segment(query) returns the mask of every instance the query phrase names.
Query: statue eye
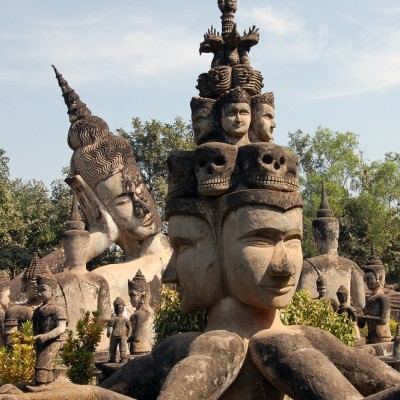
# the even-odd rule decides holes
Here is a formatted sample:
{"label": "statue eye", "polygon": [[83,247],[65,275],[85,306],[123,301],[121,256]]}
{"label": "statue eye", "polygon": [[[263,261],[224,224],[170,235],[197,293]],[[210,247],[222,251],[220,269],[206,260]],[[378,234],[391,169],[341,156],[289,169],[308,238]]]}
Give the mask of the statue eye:
{"label": "statue eye", "polygon": [[131,198],[127,195],[122,195],[124,196],[119,197],[115,203],[116,206],[119,206],[124,205],[130,202],[131,202]]}

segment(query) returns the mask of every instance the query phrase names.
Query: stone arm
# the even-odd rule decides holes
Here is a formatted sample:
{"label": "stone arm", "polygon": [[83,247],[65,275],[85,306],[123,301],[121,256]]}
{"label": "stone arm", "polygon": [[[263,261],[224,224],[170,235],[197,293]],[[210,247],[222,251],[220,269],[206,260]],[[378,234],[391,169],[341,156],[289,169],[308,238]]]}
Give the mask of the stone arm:
{"label": "stone arm", "polygon": [[235,333],[222,330],[208,331],[195,339],[191,345],[188,356],[178,363],[174,367],[168,375],[166,379],[160,394],[156,399],[160,400],[191,399],[200,399],[215,400],[219,398],[236,378],[244,362],[247,351],[247,342]]}
{"label": "stone arm", "polygon": [[82,210],[87,220],[89,227],[90,239],[90,243],[87,255],[87,261],[88,261],[100,254],[109,246],[117,241],[119,235],[119,231],[117,226],[109,212],[105,206],[84,179],[79,174],[72,177],[68,177],[65,181],[75,192]]}
{"label": "stone arm", "polygon": [[44,334],[40,334],[35,336],[34,338],[36,343],[45,343],[46,341],[58,338],[61,334],[65,332],[67,323],[67,321],[63,319],[57,321],[57,327],[48,332]]}
{"label": "stone arm", "polygon": [[326,356],[352,385],[364,396],[369,396],[382,391],[396,386],[400,386],[400,373],[376,357],[371,355],[367,351],[344,345],[341,341],[329,333],[318,328],[303,326],[298,328],[300,335],[305,337],[311,343],[314,348]]}
{"label": "stone arm", "polygon": [[107,331],[106,333],[107,337],[110,337],[113,331],[114,326],[114,322],[111,320],[110,319],[107,325]]}
{"label": "stone arm", "polygon": [[171,370],[176,364],[187,356],[190,346],[194,339],[201,334],[197,332],[189,332],[172,336],[159,343],[148,355],[135,358],[129,361],[120,368],[107,379],[102,382],[100,386],[124,395],[139,399],[156,399],[161,389],[162,384]]}
{"label": "stone arm", "polygon": [[349,400],[362,399],[361,393],[352,385],[335,365],[300,332],[293,332],[290,326],[279,329],[260,331],[250,339],[249,348],[252,360],[264,377],[282,392],[288,394],[293,400],[340,400],[345,399]]}
{"label": "stone arm", "polygon": [[375,322],[379,325],[384,325],[388,323],[390,319],[390,300],[387,296],[383,295],[377,298],[376,300],[379,306],[378,311],[379,316],[364,314],[365,310],[358,315],[358,327],[363,328],[367,322]]}
{"label": "stone arm", "polygon": [[365,307],[365,295],[364,278],[362,270],[355,264],[352,268],[351,276],[350,289],[350,296],[351,304],[358,313]]}
{"label": "stone arm", "polygon": [[125,324],[127,332],[126,338],[130,338],[132,334],[132,327],[130,322],[129,319],[126,319]]}

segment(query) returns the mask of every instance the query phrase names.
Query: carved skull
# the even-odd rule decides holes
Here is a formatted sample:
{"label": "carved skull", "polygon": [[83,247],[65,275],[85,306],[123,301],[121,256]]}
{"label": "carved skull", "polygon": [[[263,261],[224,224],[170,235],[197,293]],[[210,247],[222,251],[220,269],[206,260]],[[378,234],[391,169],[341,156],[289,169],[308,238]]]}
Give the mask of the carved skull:
{"label": "carved skull", "polygon": [[177,151],[171,153],[168,158],[167,162],[169,174],[168,181],[168,198],[186,197],[195,193],[195,178],[193,172],[194,152],[190,151]]}
{"label": "carved skull", "polygon": [[229,190],[232,186],[233,181],[232,176],[235,168],[235,164],[238,150],[236,146],[223,143],[208,143],[201,145],[196,149],[195,162],[195,174],[197,178],[197,186],[199,194],[207,196],[218,196],[223,194]]}
{"label": "carved skull", "polygon": [[263,188],[272,190],[287,191],[295,191],[299,189],[297,163],[297,158],[295,154],[276,144],[270,143],[257,143],[249,145],[243,146],[239,149],[238,159],[243,181],[250,188]]}

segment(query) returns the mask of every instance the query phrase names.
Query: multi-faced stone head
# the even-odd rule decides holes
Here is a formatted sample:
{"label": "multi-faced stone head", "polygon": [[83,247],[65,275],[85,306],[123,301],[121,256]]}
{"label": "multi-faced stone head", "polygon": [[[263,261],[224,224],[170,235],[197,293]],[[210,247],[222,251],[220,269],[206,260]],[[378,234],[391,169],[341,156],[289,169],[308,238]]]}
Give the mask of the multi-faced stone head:
{"label": "multi-faced stone head", "polygon": [[195,155],[195,173],[197,180],[197,189],[199,194],[206,196],[218,196],[224,194],[232,187],[235,179],[234,173],[236,162],[237,150],[236,146],[223,143],[211,143],[199,146],[196,150]]}
{"label": "multi-faced stone head", "polygon": [[237,0],[218,0],[218,6],[221,12],[236,12],[237,8]]}
{"label": "multi-faced stone head", "polygon": [[242,178],[247,187],[257,189],[264,189],[284,191],[298,191],[298,179],[297,158],[295,154],[285,149],[281,146],[270,143],[256,143],[249,145],[243,146],[239,149],[238,156],[238,161]]}
{"label": "multi-faced stone head", "polygon": [[198,145],[209,141],[216,135],[217,127],[215,116],[215,108],[216,100],[202,97],[193,97],[190,103],[192,114],[191,112],[192,123],[194,135],[195,140]]}
{"label": "multi-faced stone head", "polygon": [[255,140],[265,142],[269,142],[273,140],[273,131],[276,126],[275,121],[275,117],[274,96],[272,92],[268,92],[263,94],[252,97],[252,117],[251,130]]}

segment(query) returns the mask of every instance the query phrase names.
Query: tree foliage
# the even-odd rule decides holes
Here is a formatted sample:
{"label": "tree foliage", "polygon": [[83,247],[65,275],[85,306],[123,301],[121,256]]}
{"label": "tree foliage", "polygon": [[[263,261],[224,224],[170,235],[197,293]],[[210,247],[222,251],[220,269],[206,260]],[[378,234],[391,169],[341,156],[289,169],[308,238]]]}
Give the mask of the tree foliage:
{"label": "tree foliage", "polygon": [[71,192],[62,180],[52,182],[50,195],[43,182],[36,180],[25,182],[20,179],[11,180],[9,176],[8,159],[5,155],[4,150],[0,149],[0,268],[8,270],[12,278],[28,265],[32,256],[33,252],[37,251],[41,257],[61,246],[61,236],[71,208]]}
{"label": "tree foliage", "polygon": [[167,192],[167,184],[168,174],[167,159],[170,152],[180,150],[193,150],[195,147],[193,132],[190,124],[185,123],[182,118],[176,117],[172,124],[165,123],[155,120],[142,122],[139,118],[132,118],[132,131],[128,132],[122,129],[117,130],[118,134],[130,141],[138,166],[142,173],[144,180],[152,195],[159,210],[163,213],[165,199]]}
{"label": "tree foliage", "polygon": [[95,351],[101,339],[103,328],[99,320],[99,315],[98,311],[90,313],[88,310],[82,318],[77,321],[76,328],[77,334],[75,336],[70,329],[66,343],[63,348],[62,357],[64,363],[69,369],[67,374],[69,379],[74,383],[79,384],[89,384],[94,375],[94,371],[95,367],[94,362],[94,357]]}
{"label": "tree foliage", "polygon": [[284,324],[289,325],[304,325],[316,327],[326,330],[338,338],[347,345],[354,346],[355,340],[355,325],[347,318],[347,313],[339,314],[334,311],[332,307],[331,302],[327,299],[320,300],[316,299],[312,299],[308,290],[301,290],[295,293],[290,303],[281,313],[281,319]]}
{"label": "tree foliage", "polygon": [[312,234],[311,223],[315,217],[320,203],[321,184],[324,179],[330,204],[340,222],[339,255],[352,259],[360,265],[365,265],[373,244],[389,271],[388,281],[397,282],[400,277],[400,169],[400,153],[386,153],[384,160],[369,162],[360,148],[357,135],[350,132],[343,133],[333,132],[326,128],[320,128],[312,135],[298,131],[290,134],[289,147],[299,156],[300,178],[304,203],[304,235],[303,248],[305,257],[310,257],[317,254]]}
{"label": "tree foliage", "polygon": [[161,289],[161,299],[155,313],[154,326],[156,335],[155,344],[157,344],[166,338],[175,334],[185,332],[201,332],[205,329],[206,323],[206,312],[202,311],[188,314],[184,314],[181,308],[178,294],[176,291],[163,286]]}

